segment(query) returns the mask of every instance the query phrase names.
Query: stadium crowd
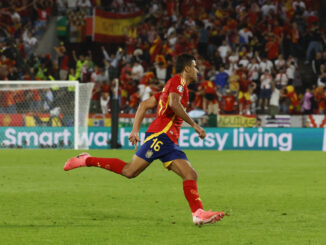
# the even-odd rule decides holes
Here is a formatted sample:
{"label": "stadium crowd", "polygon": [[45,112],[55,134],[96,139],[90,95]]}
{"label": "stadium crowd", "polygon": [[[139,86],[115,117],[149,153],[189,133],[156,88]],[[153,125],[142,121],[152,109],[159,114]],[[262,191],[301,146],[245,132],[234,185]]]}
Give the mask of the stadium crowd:
{"label": "stadium crowd", "polygon": [[[9,33],[10,39],[3,37],[0,41],[1,54],[0,61],[0,70],[1,80],[78,80],[82,83],[92,82],[95,84],[91,103],[91,113],[107,113],[112,90],[119,80],[119,93],[121,110],[128,113],[134,113],[139,102],[145,100],[161,89],[174,72],[174,64],[176,56],[185,52],[193,54],[197,59],[197,63],[200,73],[198,81],[189,85],[190,101],[188,110],[199,109],[208,114],[286,114],[324,114],[326,110],[326,48],[326,37],[318,17],[319,1],[305,0],[288,0],[284,1],[270,0],[231,0],[218,1],[200,0],[155,0],[150,2],[121,0],[106,1],[76,0],[78,1],[17,0],[0,3],[0,16],[3,28]],[[82,51],[68,50],[67,40],[63,40],[55,50],[56,56],[35,54],[35,49],[52,12],[69,15],[71,8],[85,11],[86,16],[95,7],[119,13],[127,13],[137,10],[144,10],[143,20],[136,26],[132,26],[125,37],[125,41],[113,52],[109,51],[105,43],[100,48],[101,58],[94,57],[95,47]],[[2,112],[15,112],[16,94],[2,94],[1,103]],[[312,66],[314,77],[309,81],[302,82],[298,68]],[[28,98],[34,101],[40,101],[43,95],[35,91]]]}

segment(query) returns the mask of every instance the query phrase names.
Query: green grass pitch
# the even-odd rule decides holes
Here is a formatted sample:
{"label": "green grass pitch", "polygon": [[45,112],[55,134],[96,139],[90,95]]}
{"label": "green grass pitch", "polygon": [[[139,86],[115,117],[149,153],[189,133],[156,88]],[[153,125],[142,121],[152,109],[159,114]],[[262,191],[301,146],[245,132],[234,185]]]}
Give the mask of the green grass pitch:
{"label": "green grass pitch", "polygon": [[[83,168],[67,172],[63,172],[63,165],[67,158],[74,156],[79,152],[71,150],[1,150],[0,171],[0,244],[112,244],[167,244],[260,244],[326,244],[326,154],[321,152],[221,151],[186,151],[189,159],[199,174],[198,185],[204,208],[225,211],[228,215],[220,222],[199,228],[193,225],[189,208],[183,194],[181,179],[173,173],[165,170],[160,161],[156,161],[143,173],[135,179],[129,180],[102,169],[92,168]],[[127,161],[132,157],[133,151],[118,150],[96,151],[88,151],[95,156],[120,158]]]}

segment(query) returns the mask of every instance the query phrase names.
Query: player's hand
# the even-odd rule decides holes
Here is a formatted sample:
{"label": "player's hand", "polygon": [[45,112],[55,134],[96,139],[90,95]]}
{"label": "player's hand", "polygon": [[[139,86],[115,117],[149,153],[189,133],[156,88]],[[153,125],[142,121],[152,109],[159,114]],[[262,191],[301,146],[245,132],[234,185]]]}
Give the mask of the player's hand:
{"label": "player's hand", "polygon": [[194,127],[193,127],[198,134],[201,139],[204,139],[206,137],[206,133],[204,129],[198,125],[196,124],[195,123]]}
{"label": "player's hand", "polygon": [[137,145],[139,141],[140,143],[140,141],[139,137],[138,132],[136,132],[132,131],[129,136],[129,140],[134,146],[135,144],[135,151],[137,151]]}

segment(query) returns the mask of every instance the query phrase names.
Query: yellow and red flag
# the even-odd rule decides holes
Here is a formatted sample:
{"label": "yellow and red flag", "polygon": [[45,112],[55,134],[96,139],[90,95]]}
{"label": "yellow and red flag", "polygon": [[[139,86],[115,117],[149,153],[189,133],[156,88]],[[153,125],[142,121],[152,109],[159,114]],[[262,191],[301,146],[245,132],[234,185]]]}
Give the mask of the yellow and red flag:
{"label": "yellow and red flag", "polygon": [[134,25],[138,24],[142,19],[142,11],[138,11],[133,13],[124,14],[112,13],[98,9],[94,9],[93,28],[93,41],[98,42],[119,42],[124,41],[125,37],[129,34],[129,29]]}
{"label": "yellow and red flag", "polygon": [[157,55],[159,55],[161,51],[162,47],[162,41],[159,35],[157,35],[153,42],[151,47],[150,47],[149,51],[151,58],[151,62],[154,62]]}

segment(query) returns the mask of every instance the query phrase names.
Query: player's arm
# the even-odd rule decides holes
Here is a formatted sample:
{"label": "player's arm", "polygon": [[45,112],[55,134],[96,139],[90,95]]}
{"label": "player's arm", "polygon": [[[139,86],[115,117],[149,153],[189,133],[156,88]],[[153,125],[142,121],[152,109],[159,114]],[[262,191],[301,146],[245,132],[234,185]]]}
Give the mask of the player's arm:
{"label": "player's arm", "polygon": [[145,116],[147,110],[150,109],[155,108],[157,104],[157,100],[156,100],[155,96],[151,96],[150,98],[140,103],[140,104],[137,109],[134,122],[132,131],[129,137],[129,141],[134,145],[135,145],[135,150],[137,150],[137,143],[140,142],[139,136],[139,132],[141,124],[142,121]]}
{"label": "player's arm", "polygon": [[172,92],[169,97],[169,104],[170,108],[174,111],[175,115],[180,117],[192,127],[194,128],[197,133],[198,133],[200,138],[203,139],[206,137],[206,133],[204,129],[202,128],[192,120],[185,110],[181,103],[181,97],[179,94]]}

